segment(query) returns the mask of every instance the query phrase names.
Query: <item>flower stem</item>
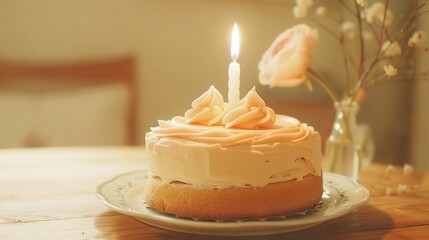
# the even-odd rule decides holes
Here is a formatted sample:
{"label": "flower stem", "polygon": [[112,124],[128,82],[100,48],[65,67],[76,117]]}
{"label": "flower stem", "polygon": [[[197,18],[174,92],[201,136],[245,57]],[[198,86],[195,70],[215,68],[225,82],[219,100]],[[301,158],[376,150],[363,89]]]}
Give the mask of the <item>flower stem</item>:
{"label": "flower stem", "polygon": [[356,0],[355,2],[355,7],[356,11],[355,15],[358,23],[359,33],[359,41],[360,49],[359,47],[360,52],[359,55],[360,57],[359,62],[357,66],[357,71],[359,77],[361,75],[363,71],[363,67],[365,62],[365,46],[363,36],[363,29],[361,15],[360,8]]}
{"label": "flower stem", "polygon": [[321,74],[310,68],[308,68],[307,71],[317,83],[323,87],[334,102],[338,102],[339,100],[339,99],[336,93],[332,87],[328,82]]}

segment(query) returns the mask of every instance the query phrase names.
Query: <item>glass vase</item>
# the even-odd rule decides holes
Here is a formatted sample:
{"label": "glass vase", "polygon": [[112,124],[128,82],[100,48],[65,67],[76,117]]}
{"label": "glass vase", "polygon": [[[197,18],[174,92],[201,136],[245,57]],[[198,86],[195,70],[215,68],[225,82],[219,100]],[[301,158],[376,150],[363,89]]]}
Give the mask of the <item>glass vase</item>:
{"label": "glass vase", "polygon": [[359,172],[362,161],[362,157],[361,144],[358,139],[358,129],[356,119],[359,108],[358,103],[350,98],[347,98],[335,103],[336,116],[331,133],[327,140],[325,147],[325,158],[323,166],[324,171],[335,172],[349,177],[354,180],[357,180],[359,176]]}

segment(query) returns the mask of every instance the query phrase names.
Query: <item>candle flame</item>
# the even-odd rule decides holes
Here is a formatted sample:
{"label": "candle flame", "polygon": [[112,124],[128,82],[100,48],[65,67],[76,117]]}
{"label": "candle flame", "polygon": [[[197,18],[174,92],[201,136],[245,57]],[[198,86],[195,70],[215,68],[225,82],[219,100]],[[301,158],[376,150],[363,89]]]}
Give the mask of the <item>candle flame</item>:
{"label": "candle flame", "polygon": [[236,61],[239,55],[239,33],[237,23],[234,23],[233,29],[232,32],[231,50],[231,56],[234,62],[235,61]]}

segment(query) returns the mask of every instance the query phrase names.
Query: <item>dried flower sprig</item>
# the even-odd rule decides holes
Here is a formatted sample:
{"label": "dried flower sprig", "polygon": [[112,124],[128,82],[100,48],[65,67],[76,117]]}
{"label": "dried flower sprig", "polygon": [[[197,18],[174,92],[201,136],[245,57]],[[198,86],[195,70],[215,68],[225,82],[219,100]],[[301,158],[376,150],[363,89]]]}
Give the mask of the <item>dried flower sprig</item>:
{"label": "dried flower sprig", "polygon": [[[299,19],[307,19],[326,32],[338,43],[341,50],[344,67],[345,79],[343,91],[339,94],[323,74],[311,68],[306,64],[304,68],[299,69],[296,75],[302,76],[301,70],[306,71],[308,77],[321,85],[333,100],[337,101],[344,97],[356,99],[361,89],[378,83],[407,78],[421,79],[427,77],[429,73],[416,73],[410,74],[407,70],[407,66],[423,54],[429,51],[428,47],[423,46],[426,37],[424,32],[416,28],[416,19],[429,12],[428,0],[413,0],[408,4],[412,4],[412,10],[407,14],[400,15],[398,19],[390,8],[390,0],[371,1],[365,0],[338,0],[335,2],[339,5],[340,15],[330,11],[327,6],[317,5],[317,0],[296,0],[296,4],[292,11],[293,15]],[[276,62],[267,64],[267,59],[263,58],[260,64],[260,71],[265,73],[260,75],[260,82],[271,86],[286,87],[292,87],[298,84],[285,84],[291,74],[286,75],[281,73],[281,68],[272,67],[276,64],[289,71],[287,64],[294,61],[294,55],[288,55],[284,49],[290,46],[289,42],[302,40],[298,33],[298,36],[276,40],[264,56],[269,55]],[[309,80],[299,82],[304,84],[311,90],[312,86]],[[313,54],[308,54],[310,61]],[[334,27],[330,24],[323,23],[334,23]],[[282,82],[281,86],[276,84]],[[318,30],[309,28],[313,31]],[[296,77],[292,77],[296,81]]]}
{"label": "dried flower sprig", "polygon": [[[406,193],[408,190],[416,188],[416,186],[412,184],[412,183],[408,181],[402,182],[394,182],[392,179],[392,175],[396,173],[396,174],[399,172],[395,171],[395,167],[392,165],[387,165],[384,172],[383,173],[380,177],[377,182],[378,184],[382,184],[384,188],[384,194],[387,195],[397,194],[400,195]],[[402,168],[402,176],[403,178],[409,175],[413,172],[413,168],[412,165],[405,163]]]}
{"label": "dried flower sprig", "polygon": [[404,164],[403,169],[403,175],[406,176],[412,173],[413,172],[413,168],[412,165],[408,164]]}

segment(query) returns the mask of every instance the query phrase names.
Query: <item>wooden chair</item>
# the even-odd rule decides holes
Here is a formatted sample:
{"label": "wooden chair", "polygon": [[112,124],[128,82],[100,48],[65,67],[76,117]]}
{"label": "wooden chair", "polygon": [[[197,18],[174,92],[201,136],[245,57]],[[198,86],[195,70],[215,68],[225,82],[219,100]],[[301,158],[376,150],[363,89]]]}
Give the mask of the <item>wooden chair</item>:
{"label": "wooden chair", "polygon": [[[113,111],[109,104],[114,105],[115,98],[108,102],[110,96],[109,91],[114,92],[114,89],[125,89],[126,93],[122,94],[121,90],[115,91],[125,98],[119,101],[125,105],[120,112],[125,114],[124,126],[127,137],[120,137],[125,141],[110,141],[115,145],[120,144],[133,145],[137,144],[137,133],[138,88],[135,76],[135,60],[130,57],[116,59],[67,63],[38,64],[13,62],[0,60],[0,126],[4,129],[2,136],[3,140],[0,147],[34,147],[56,145],[101,145],[107,141],[89,140],[96,137],[90,135],[92,131],[88,132],[88,128],[79,133],[79,128],[69,131],[69,135],[74,135],[76,140],[79,134],[88,134],[87,141],[67,141],[67,136],[59,136],[65,139],[55,143],[41,140],[40,135],[47,129],[28,128],[23,134],[24,121],[28,125],[35,125],[36,115],[45,120],[49,120],[49,116],[56,116],[51,118],[56,120],[52,122],[43,121],[43,126],[50,126],[57,125],[61,133],[61,121],[70,121],[75,116],[75,121],[83,117],[78,109],[85,109],[88,116],[96,117],[96,113],[101,107],[105,110],[101,119],[92,119],[93,123],[94,134],[98,134],[100,139],[105,137],[99,123],[106,123],[110,118],[121,119],[117,116],[107,115],[107,111]],[[35,107],[24,106],[23,101],[32,106],[30,99],[43,99],[43,105],[48,99],[55,104],[55,109],[44,109],[48,106],[43,106],[44,112],[33,111]],[[26,135],[21,144],[7,142],[7,138],[12,139],[14,134]],[[69,130],[74,122],[62,125],[62,131]],[[22,109],[27,109],[35,114],[27,115]],[[108,124],[104,124],[108,131],[112,130]],[[103,96],[103,99],[94,99],[97,96]],[[58,120],[61,116],[57,115],[64,115],[65,119]],[[74,111],[69,116],[67,110]],[[79,102],[79,98],[83,101],[88,100],[89,102]],[[92,108],[88,107],[92,104],[96,106]],[[20,115],[14,115],[21,110]],[[65,103],[60,107],[59,102]],[[87,92],[79,90],[85,88]],[[40,102],[38,108],[42,108]],[[7,137],[3,133],[8,132]],[[61,100],[62,95],[66,98]],[[123,130],[114,130],[118,132]],[[104,101],[105,103],[97,102]]]}

